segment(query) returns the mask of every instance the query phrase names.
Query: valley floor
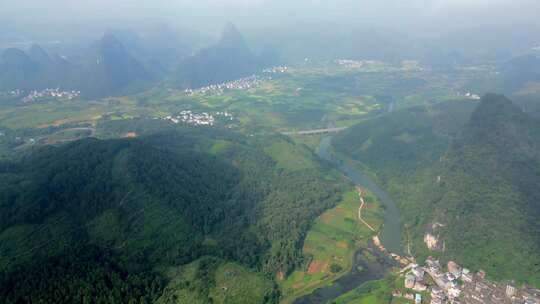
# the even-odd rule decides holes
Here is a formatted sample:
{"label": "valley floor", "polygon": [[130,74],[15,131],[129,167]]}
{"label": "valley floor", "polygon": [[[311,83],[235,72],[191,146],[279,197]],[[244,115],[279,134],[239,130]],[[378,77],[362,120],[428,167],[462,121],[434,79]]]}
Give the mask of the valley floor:
{"label": "valley floor", "polygon": [[[361,203],[356,191],[352,190],[347,193],[342,202],[332,209],[327,211],[320,216],[308,233],[304,246],[303,253],[311,258],[304,269],[297,270],[280,282],[284,297],[281,303],[293,303],[295,299],[308,294],[321,287],[330,284],[351,271],[355,254],[359,248],[365,248],[376,232],[372,231],[358,220],[358,208]],[[362,215],[368,225],[378,228],[382,225],[382,209],[380,204],[373,195],[366,193],[365,206]]]}

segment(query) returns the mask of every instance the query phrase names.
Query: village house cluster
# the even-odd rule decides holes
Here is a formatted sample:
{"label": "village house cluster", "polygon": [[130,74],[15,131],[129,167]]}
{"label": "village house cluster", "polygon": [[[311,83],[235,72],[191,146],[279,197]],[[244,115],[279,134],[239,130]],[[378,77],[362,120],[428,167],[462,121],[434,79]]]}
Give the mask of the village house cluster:
{"label": "village house cluster", "polygon": [[334,61],[337,65],[350,69],[357,69],[364,68],[378,64],[382,63],[381,62],[373,60],[358,60],[342,59],[338,59]]}
{"label": "village house cluster", "polygon": [[62,91],[57,88],[55,89],[47,89],[39,91],[34,90],[30,91],[27,96],[23,98],[23,103],[29,103],[39,99],[45,98],[49,98],[64,99],[71,100],[80,96],[81,92],[79,91]]}
{"label": "village house cluster", "polygon": [[269,68],[263,70],[263,73],[268,74],[277,74],[284,73],[288,72],[289,68],[286,66],[278,66]]}
{"label": "village house cluster", "polygon": [[14,97],[18,97],[23,95],[24,93],[24,91],[20,89],[16,89],[6,92],[2,92],[4,96],[5,95]]}
{"label": "village house cluster", "polygon": [[[453,261],[448,261],[445,272],[439,261],[429,256],[424,267],[415,264],[411,264],[404,269],[409,271],[405,274],[404,281],[405,288],[418,292],[414,297],[410,294],[406,294],[404,297],[409,298],[417,303],[422,303],[420,292],[429,292],[431,300],[430,304],[444,304],[448,303],[455,304],[461,303],[470,304],[482,304],[486,303],[501,304],[540,304],[540,290],[525,286],[518,289],[514,283],[495,283],[488,281],[485,277],[486,275],[484,271],[478,271],[475,275],[468,269],[462,267]],[[404,295],[395,293],[394,295],[401,296]]]}
{"label": "village house cluster", "polygon": [[405,60],[401,61],[401,70],[406,71],[424,71],[424,69],[419,61],[413,60]]}
{"label": "village house cluster", "polygon": [[200,126],[214,126],[216,121],[216,117],[220,116],[230,121],[231,121],[235,118],[228,112],[216,112],[214,115],[206,112],[199,113],[193,112],[190,110],[182,110],[179,115],[175,116],[167,116],[161,119],[169,121],[176,124],[183,123],[191,125]]}
{"label": "village house cluster", "polygon": [[468,92],[464,94],[458,93],[458,96],[462,97],[466,97],[464,98],[474,100],[479,100],[482,98],[477,94],[475,94]]}
{"label": "village house cluster", "polygon": [[254,75],[247,77],[243,78],[229,82],[218,84],[211,85],[200,88],[195,90],[191,89],[186,89],[185,93],[189,95],[200,94],[221,95],[227,90],[246,90],[257,87],[266,79],[259,76]]}
{"label": "village house cluster", "polygon": [[364,64],[364,62],[363,61],[359,61],[346,59],[338,59],[334,61],[338,65],[353,69],[354,68],[361,68]]}
{"label": "village house cluster", "polygon": [[464,303],[478,304],[482,303],[507,304],[540,304],[540,290],[528,286],[524,286],[519,289],[514,282],[499,283],[495,283],[485,279],[485,272],[479,271],[471,280],[464,283],[463,287],[464,299]]}
{"label": "village house cluster", "polygon": [[254,75],[247,77],[242,78],[232,81],[219,84],[214,84],[203,87],[196,89],[191,89],[189,88],[185,90],[185,93],[189,95],[200,94],[221,95],[227,90],[246,90],[258,87],[265,81],[272,80],[272,74],[284,73],[288,71],[288,67],[284,66],[278,66],[263,70],[264,76]]}

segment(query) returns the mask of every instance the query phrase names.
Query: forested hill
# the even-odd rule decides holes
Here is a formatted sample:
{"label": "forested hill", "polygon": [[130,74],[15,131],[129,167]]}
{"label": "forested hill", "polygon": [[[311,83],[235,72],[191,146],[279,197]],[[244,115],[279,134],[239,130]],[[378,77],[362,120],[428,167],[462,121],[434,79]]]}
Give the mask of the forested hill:
{"label": "forested hill", "polygon": [[453,144],[442,166],[442,181],[440,188],[442,195],[435,205],[434,220],[447,224],[442,231],[446,244],[447,255],[458,259],[467,265],[483,268],[489,273],[499,278],[518,278],[540,285],[540,191],[537,187],[540,183],[540,122],[529,117],[510,101],[503,96],[489,94],[484,97],[480,105],[472,115],[469,123]]}
{"label": "forested hill", "polygon": [[448,148],[454,137],[468,121],[471,113],[478,104],[474,101],[449,101],[430,106],[419,106],[392,112],[378,118],[360,123],[337,135],[333,141],[335,148],[340,152],[377,170],[378,174],[382,178],[400,175],[408,175],[408,172],[417,170],[435,163]]}
{"label": "forested hill", "polygon": [[[272,275],[280,271],[287,273],[302,262],[301,250],[305,234],[313,219],[340,199],[342,180],[330,179],[308,151],[280,137],[270,137],[262,139],[247,139],[239,135],[201,129],[173,132],[132,139],[99,140],[87,139],[57,147],[46,147],[16,162],[2,164],[0,170],[0,297],[8,302],[77,302],[83,298],[94,303],[104,302],[153,301],[162,295],[167,281],[160,270],[172,266],[184,265],[206,256],[239,263],[255,271]],[[294,151],[301,166],[290,170],[281,165],[281,156],[266,152],[265,147],[279,145],[281,154]],[[204,279],[197,292],[202,304],[211,301],[208,289],[213,285]],[[277,299],[274,292],[268,290],[264,301],[272,302]],[[217,265],[201,263],[212,269],[202,269],[208,277]]]}
{"label": "forested hill", "polygon": [[540,59],[537,55],[525,55],[514,58],[503,65],[501,69],[502,75],[502,84],[506,92],[514,92],[524,88],[528,85],[540,82]]}
{"label": "forested hill", "polygon": [[[337,136],[334,142],[335,149],[344,156],[357,162],[374,175],[377,179],[398,201],[407,232],[406,239],[410,237],[413,253],[419,256],[439,255],[444,259],[453,259],[472,269],[483,269],[494,279],[515,279],[540,286],[540,191],[537,186],[540,182],[540,122],[530,117],[504,96],[489,94],[482,98],[480,104],[465,102],[446,102],[433,107],[408,109],[394,112],[375,120],[364,122]],[[439,237],[438,249],[430,251],[422,241],[427,231]]]}
{"label": "forested hill", "polygon": [[[3,51],[0,57],[0,90],[21,89],[43,88],[56,86],[63,76],[60,73],[60,61],[55,62],[37,46],[33,46],[28,55],[21,50],[13,48]],[[58,62],[58,69],[55,67]]]}

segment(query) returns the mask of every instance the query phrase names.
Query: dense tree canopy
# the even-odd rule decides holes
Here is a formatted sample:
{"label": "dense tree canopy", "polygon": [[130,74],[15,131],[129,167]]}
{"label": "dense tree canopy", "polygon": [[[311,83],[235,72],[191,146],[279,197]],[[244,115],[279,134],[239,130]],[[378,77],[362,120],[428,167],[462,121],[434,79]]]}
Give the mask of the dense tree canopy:
{"label": "dense tree canopy", "polygon": [[[335,143],[336,150],[366,166],[374,172],[379,180],[400,202],[401,212],[407,227],[407,237],[412,238],[414,253],[419,255],[438,254],[445,259],[455,259],[473,269],[484,269],[491,276],[497,279],[514,279],[540,285],[540,259],[540,228],[538,220],[540,213],[538,185],[540,181],[540,123],[526,114],[504,96],[488,94],[471,113],[472,104],[452,102],[425,109],[410,109],[390,114],[377,120],[360,124],[337,137]],[[445,252],[429,252],[423,242],[424,233],[431,230],[434,223],[443,224],[435,232],[445,243]]]}
{"label": "dense tree canopy", "polygon": [[[250,268],[270,274],[280,271],[287,273],[303,262],[301,250],[306,233],[313,219],[340,199],[342,180],[328,179],[324,169],[310,152],[279,136],[248,139],[234,133],[195,129],[176,132],[161,133],[134,139],[118,139],[108,140],[86,139],[57,147],[43,147],[15,162],[0,167],[0,269],[4,282],[0,291],[15,300],[25,296],[43,300],[58,294],[67,301],[85,298],[98,302],[104,299],[147,301],[159,293],[165,279],[152,270],[167,265],[183,265],[205,256],[236,261]],[[314,166],[294,171],[278,166],[280,160],[263,148],[277,142],[284,152],[295,149],[301,152],[301,160]],[[113,294],[99,292],[103,286],[110,286]],[[149,265],[141,269],[140,264]]]}

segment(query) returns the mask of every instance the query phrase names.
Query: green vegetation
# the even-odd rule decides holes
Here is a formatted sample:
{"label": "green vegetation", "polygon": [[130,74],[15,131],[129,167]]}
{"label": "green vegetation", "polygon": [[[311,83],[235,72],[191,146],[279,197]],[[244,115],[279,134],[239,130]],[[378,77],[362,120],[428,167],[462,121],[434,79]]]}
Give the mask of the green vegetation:
{"label": "green vegetation", "polygon": [[453,138],[460,130],[461,126],[465,125],[470,115],[478,103],[471,101],[449,101],[444,103],[428,106],[415,107],[391,113],[376,119],[361,123],[334,137],[333,144],[337,151],[377,170],[385,179],[397,175],[407,175],[409,171],[416,170],[424,166],[429,166],[437,161],[449,146]]}
{"label": "green vegetation", "polygon": [[[367,241],[375,234],[358,220],[358,210],[360,203],[357,191],[350,191],[336,207],[325,212],[317,219],[308,233],[304,245],[303,252],[309,259],[303,264],[302,268],[298,269],[280,283],[284,296],[283,303],[288,303],[300,296],[307,294],[320,287],[330,283],[349,271],[352,266],[353,255],[359,247],[367,245]],[[383,221],[382,209],[375,197],[368,193],[365,197],[366,205],[361,217],[378,230]]]}
{"label": "green vegetation", "polygon": [[238,264],[224,261],[213,258],[205,257],[187,265],[180,267],[169,269],[167,275],[169,282],[163,293],[156,302],[157,304],[174,303],[267,303],[278,296],[277,291],[274,287],[273,283],[260,274],[258,274]]}
{"label": "green vegetation", "polygon": [[322,137],[321,135],[302,136],[296,135],[291,136],[291,137],[295,142],[303,145],[307,147],[312,151],[316,152],[319,147]]}
{"label": "green vegetation", "polygon": [[[405,228],[405,236],[411,243],[413,253],[422,259],[429,254],[439,255],[443,260],[454,259],[472,269],[483,268],[493,279],[515,279],[535,285],[539,285],[538,222],[539,209],[536,203],[538,194],[534,185],[538,183],[539,158],[538,152],[540,125],[505,98],[497,95],[487,95],[471,115],[470,105],[455,103],[440,104],[433,109],[410,109],[361,124],[339,135],[334,142],[336,150],[346,157],[355,160],[360,165],[368,167],[399,202]],[[431,231],[434,223],[443,224],[434,231],[445,243],[445,252],[429,252],[422,240],[425,233]]]}
{"label": "green vegetation", "polygon": [[[447,81],[443,81],[435,75],[420,71],[405,71],[395,67],[384,65],[376,68],[361,70],[348,69],[326,62],[323,67],[315,66],[289,68],[286,73],[272,75],[272,80],[266,80],[259,86],[246,90],[227,90],[222,94],[203,93],[187,94],[182,90],[173,89],[164,84],[134,95],[91,100],[53,101],[43,101],[27,104],[12,102],[0,102],[0,126],[12,129],[32,128],[49,125],[61,125],[67,123],[90,123],[95,124],[104,120],[163,117],[169,115],[174,115],[183,110],[205,111],[210,112],[227,111],[235,115],[235,126],[248,132],[275,131],[290,131],[296,129],[323,128],[332,122],[339,126],[350,126],[363,120],[380,114],[391,108],[399,109],[417,105],[429,104],[436,100],[452,98],[452,77]],[[465,78],[469,75],[458,75]]]}
{"label": "green vegetation", "polygon": [[331,302],[334,304],[376,304],[391,303],[392,296],[391,295],[392,290],[386,280],[382,280],[378,281],[373,281],[362,284],[360,287],[353,290],[339,297]]}
{"label": "green vegetation", "polygon": [[38,302],[61,303],[152,303],[161,292],[164,286],[164,281],[160,276],[144,266],[144,261],[133,259],[125,263],[119,262],[118,257],[112,252],[91,246],[55,257],[42,264],[36,264],[27,269],[21,268],[8,274],[0,273],[0,280],[2,284],[0,290],[0,297],[3,303],[33,303]]}
{"label": "green vegetation", "polygon": [[[38,281],[42,276],[55,271],[55,259],[61,256],[68,260],[89,246],[95,246],[99,252],[114,252],[114,259],[99,267],[119,269],[121,277],[127,275],[128,279],[119,279],[115,289],[130,283],[131,268],[122,265],[147,264],[149,271],[187,264],[207,255],[234,262],[264,274],[289,273],[304,262],[302,251],[305,236],[314,218],[335,205],[343,192],[344,181],[319,165],[310,151],[280,136],[249,138],[233,133],[197,128],[179,130],[131,139],[100,140],[86,139],[58,147],[42,147],[19,160],[2,163],[0,174],[0,267],[7,284],[1,283],[1,292],[14,299],[24,297],[33,283],[25,285],[20,280]],[[70,283],[60,290],[69,300],[78,295],[69,286],[100,280],[100,270],[83,276],[77,269],[67,270],[75,272],[66,278]],[[54,290],[49,281],[41,281],[45,287],[36,290],[33,296],[46,300]],[[310,166],[300,166],[290,170],[280,165],[284,155],[294,155],[294,160]],[[278,293],[273,292],[265,299],[271,303],[277,301]],[[279,145],[279,154],[271,149],[267,155],[264,148]],[[96,290],[91,290],[90,298],[97,300]],[[17,289],[3,289],[13,285],[22,286]],[[129,296],[115,295],[128,302]],[[88,266],[97,262],[90,256]],[[136,292],[129,295],[142,300]],[[34,271],[39,264],[44,270]],[[164,281],[163,277],[156,274],[159,280]],[[218,264],[204,268],[216,268]],[[153,297],[160,292],[147,295]]]}
{"label": "green vegetation", "polygon": [[540,209],[537,203],[540,197],[537,186],[540,169],[540,123],[528,116],[503,96],[495,95],[486,95],[481,104],[472,115],[470,122],[462,133],[455,141],[442,164],[443,178],[439,187],[441,195],[435,198],[437,208],[433,214],[434,220],[444,219],[448,226],[442,230],[443,238],[448,240],[445,254],[475,268],[483,268],[493,279],[514,278],[520,281],[540,286],[540,226],[538,220]]}
{"label": "green vegetation", "polygon": [[311,169],[317,165],[313,158],[312,153],[304,147],[295,145],[291,145],[291,142],[279,141],[281,142],[275,142],[265,148],[265,152],[272,157],[277,164],[277,167],[285,170],[296,171]]}
{"label": "green vegetation", "polygon": [[[47,100],[26,104],[13,99],[0,103],[0,228],[0,286],[23,286],[0,291],[14,300],[24,295],[45,299],[52,293],[65,294],[65,300],[80,296],[70,290],[74,285],[97,286],[89,293],[92,299],[99,302],[100,279],[107,271],[116,276],[113,290],[132,290],[127,293],[100,295],[117,301],[170,301],[233,302],[239,298],[276,302],[281,291],[286,302],[332,282],[350,270],[352,253],[373,234],[357,220],[358,196],[347,188],[345,180],[313,156],[321,137],[278,136],[277,132],[336,126],[355,126],[336,138],[336,151],[371,173],[400,200],[409,238],[415,254],[427,254],[421,240],[432,211],[421,202],[432,202],[432,183],[442,171],[433,170],[477,103],[470,101],[455,101],[455,80],[469,77],[464,71],[443,79],[428,71],[412,70],[380,63],[361,69],[350,69],[326,62],[320,66],[294,67],[249,90],[227,90],[221,94],[191,94],[162,85],[136,95],[90,100]],[[53,272],[57,257],[76,261],[76,253],[90,248],[106,258],[104,262],[91,256],[81,263],[97,270],[86,274],[66,268],[67,277],[62,286],[33,287]],[[227,111],[235,117],[230,121],[217,121],[215,128],[189,127],[156,118],[179,114],[183,110],[213,113]],[[362,215],[375,228],[382,223],[381,207],[368,195],[368,207]],[[231,266],[239,276],[225,279],[220,270]],[[203,282],[218,282],[205,290]],[[150,281],[138,280],[139,276],[149,276]],[[140,290],[154,290],[143,297]],[[91,136],[101,139],[74,140]]]}
{"label": "green vegetation", "polygon": [[367,282],[349,292],[344,294],[329,303],[334,304],[395,304],[410,303],[410,300],[391,296],[393,292],[398,287],[403,279],[397,276],[390,275],[381,280]]}
{"label": "green vegetation", "polygon": [[333,145],[339,157],[345,160],[352,166],[357,166],[363,172],[368,173],[385,189],[395,198],[400,208],[400,213],[405,226],[403,239],[410,243],[413,254],[425,257],[429,254],[425,249],[423,238],[426,226],[430,220],[431,204],[430,194],[437,191],[429,186],[437,179],[441,172],[433,169],[439,162],[451,144],[453,139],[468,121],[471,113],[478,104],[473,101],[448,101],[431,106],[414,107],[393,112],[375,119],[363,122],[337,135],[333,140]]}

